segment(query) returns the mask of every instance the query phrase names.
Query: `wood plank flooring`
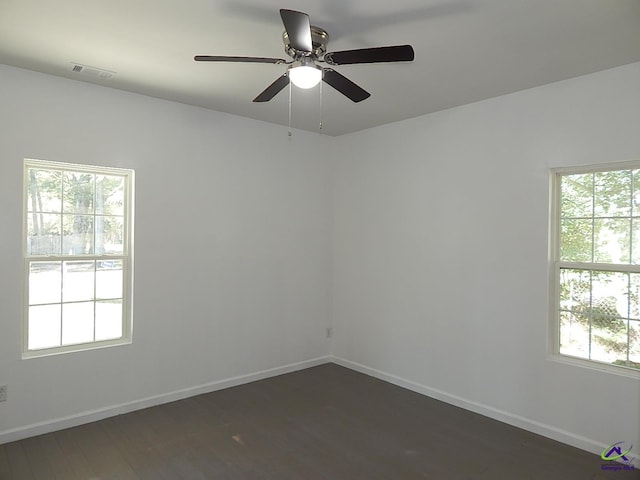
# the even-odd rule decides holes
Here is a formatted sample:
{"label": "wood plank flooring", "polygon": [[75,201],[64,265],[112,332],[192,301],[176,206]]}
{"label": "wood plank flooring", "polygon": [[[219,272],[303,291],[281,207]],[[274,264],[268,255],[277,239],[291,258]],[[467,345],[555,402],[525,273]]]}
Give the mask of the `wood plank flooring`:
{"label": "wood plank flooring", "polygon": [[203,480],[208,479],[241,480],[405,480],[417,479],[448,480],[569,480],[640,479],[640,471],[602,471],[599,457],[435,400],[333,364],[329,364],[207,394],[0,446],[0,479],[21,480]]}

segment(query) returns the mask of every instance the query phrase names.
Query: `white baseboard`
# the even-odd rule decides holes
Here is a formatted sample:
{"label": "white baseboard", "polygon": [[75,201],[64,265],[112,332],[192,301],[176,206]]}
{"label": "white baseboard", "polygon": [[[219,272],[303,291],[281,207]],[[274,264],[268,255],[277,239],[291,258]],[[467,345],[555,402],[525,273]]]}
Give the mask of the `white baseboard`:
{"label": "white baseboard", "polygon": [[216,381],[163,394],[144,398],[120,404],[83,412],[73,415],[41,422],[0,432],[0,444],[6,443],[88,423],[110,417],[182,399],[284,374],[331,362],[424,395],[505,423],[552,439],[598,455],[605,449],[607,445],[560,429],[476,402],[433,388],[339,357],[329,355],[304,361]]}
{"label": "white baseboard", "polygon": [[545,424],[486,405],[463,398],[434,388],[428,387],[392,374],[387,373],[340,357],[332,356],[330,360],[334,363],[407,389],[444,402],[531,432],[598,455],[605,449],[607,445],[585,437]]}
{"label": "white baseboard", "polygon": [[120,404],[83,412],[73,415],[41,422],[0,432],[0,445],[6,443],[19,440],[100,420],[106,418],[186,398],[252,382],[296,371],[331,362],[331,356],[324,356],[300,362],[251,373],[208,383],[159,395],[144,398]]}

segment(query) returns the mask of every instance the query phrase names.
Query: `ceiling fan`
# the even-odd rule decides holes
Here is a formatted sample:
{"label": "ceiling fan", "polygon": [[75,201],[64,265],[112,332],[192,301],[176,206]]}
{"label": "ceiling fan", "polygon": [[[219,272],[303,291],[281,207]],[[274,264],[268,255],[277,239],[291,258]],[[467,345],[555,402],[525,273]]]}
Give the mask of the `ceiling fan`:
{"label": "ceiling fan", "polygon": [[280,13],[285,29],[283,36],[286,54],[290,56],[291,60],[278,58],[196,55],[193,60],[200,62],[235,62],[281,64],[288,65],[287,71],[277,79],[255,98],[252,102],[268,102],[291,82],[301,88],[311,88],[323,81],[353,101],[359,102],[369,97],[371,94],[330,67],[321,67],[316,63],[325,63],[332,66],[339,65],[410,61],[414,60],[414,51],[411,45],[403,45],[347,50],[327,53],[326,48],[330,37],[324,29],[311,25],[308,14],[281,8]]}

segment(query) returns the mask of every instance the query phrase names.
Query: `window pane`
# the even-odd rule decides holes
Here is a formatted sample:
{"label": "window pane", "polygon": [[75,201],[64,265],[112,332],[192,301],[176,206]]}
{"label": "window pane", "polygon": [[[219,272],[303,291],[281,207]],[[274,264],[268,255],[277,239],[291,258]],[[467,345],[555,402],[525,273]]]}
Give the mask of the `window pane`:
{"label": "window pane", "polygon": [[588,219],[563,219],[561,223],[560,251],[561,261],[578,262],[592,262],[592,220]]}
{"label": "window pane", "polygon": [[114,176],[98,175],[96,178],[96,197],[95,214],[115,215],[122,216],[124,213],[124,178],[120,176]]}
{"label": "window pane", "polygon": [[595,203],[594,208],[595,216],[599,217],[624,216],[630,216],[631,212],[631,170],[621,170],[619,171],[599,172],[594,174]]}
{"label": "window pane", "polygon": [[28,327],[29,331],[28,344],[28,349],[39,349],[60,346],[61,324],[61,306],[59,305],[33,306],[29,307],[29,318]]}
{"label": "window pane", "polygon": [[[640,264],[640,219],[635,219],[635,218],[631,220],[632,222],[631,240],[632,242],[632,255],[631,262],[636,265]],[[640,213],[640,207],[639,205],[637,213]]]}
{"label": "window pane", "polygon": [[629,321],[629,361],[632,362],[629,366],[640,368],[640,322],[636,321]]}
{"label": "window pane", "polygon": [[594,235],[595,242],[594,251],[594,261],[598,263],[621,263],[626,264],[630,263],[630,235],[631,223],[630,219],[594,219],[594,226],[595,230]]}
{"label": "window pane", "polygon": [[560,317],[560,353],[583,358],[589,358],[589,322],[587,316],[583,314],[577,314],[569,312],[561,312]]}
{"label": "window pane", "polygon": [[111,216],[96,216],[95,222],[96,232],[96,254],[123,254],[124,226],[123,217]]}
{"label": "window pane", "polygon": [[61,262],[31,262],[29,268],[29,297],[28,301],[29,305],[45,304],[50,303],[58,303],[61,301],[62,281],[62,273]]}
{"label": "window pane", "polygon": [[629,318],[640,320],[640,274],[631,273],[630,276],[629,299]]}
{"label": "window pane", "polygon": [[93,341],[94,319],[94,302],[83,302],[81,303],[62,304],[62,311],[63,317],[62,326],[62,344],[67,345]]}
{"label": "window pane", "polygon": [[34,213],[28,214],[27,235],[27,253],[30,255],[60,255],[61,251],[61,216],[57,214]]}
{"label": "window pane", "polygon": [[113,301],[104,301],[96,302],[96,313],[95,330],[96,341],[120,338],[123,336],[122,327],[122,300],[115,300]]}
{"label": "window pane", "polygon": [[621,317],[626,318],[628,314],[628,296],[629,274],[618,272],[612,272],[594,271],[592,275],[592,308],[593,322],[597,323],[599,317]]}
{"label": "window pane", "polygon": [[626,363],[627,351],[627,321],[620,318],[612,318],[601,315],[594,315],[592,322],[592,335],[591,358],[595,360],[611,363],[621,361]]}
{"label": "window pane", "polygon": [[63,283],[63,302],[84,301],[94,299],[95,271],[95,261],[67,261],[62,265],[64,266]]}
{"label": "window pane", "polygon": [[637,216],[640,212],[640,169],[632,171],[633,185],[633,204],[632,206],[633,210],[633,214]]}
{"label": "window pane", "polygon": [[121,299],[123,296],[123,262],[120,260],[103,260],[97,262],[96,285],[96,298],[101,299]]}
{"label": "window pane", "polygon": [[63,227],[64,231],[63,242],[63,249],[62,253],[65,255],[75,255],[92,254],[94,241],[93,234],[93,223],[94,217],[86,215],[69,215],[65,214],[63,217]]}
{"label": "window pane", "polygon": [[568,269],[560,269],[560,308],[563,310],[570,310],[578,312],[585,312],[589,310],[591,299],[591,288],[590,279],[591,275],[589,271]]}
{"label": "window pane", "polygon": [[562,177],[561,190],[562,194],[561,207],[562,217],[591,217],[593,213],[593,174],[588,174],[568,175]]}
{"label": "window pane", "polygon": [[94,211],[94,200],[95,194],[94,190],[95,182],[95,175],[88,173],[64,171],[64,182],[63,189],[64,199],[63,210],[65,213],[82,215],[83,214],[92,214]]}
{"label": "window pane", "polygon": [[29,212],[62,212],[62,171],[42,170],[30,168],[28,171],[28,196],[27,207]]}

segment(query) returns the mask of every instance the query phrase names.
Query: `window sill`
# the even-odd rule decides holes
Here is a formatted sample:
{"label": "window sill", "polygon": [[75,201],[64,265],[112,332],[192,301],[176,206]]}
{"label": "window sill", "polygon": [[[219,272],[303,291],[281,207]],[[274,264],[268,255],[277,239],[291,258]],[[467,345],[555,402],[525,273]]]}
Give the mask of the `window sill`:
{"label": "window sill", "polygon": [[24,351],[21,356],[23,360],[59,355],[106,348],[127,345],[132,343],[131,339],[127,338],[112,340],[82,344],[71,345],[67,346],[44,349]]}
{"label": "window sill", "polygon": [[551,361],[567,365],[584,368],[601,372],[625,377],[637,380],[640,380],[640,370],[618,366],[613,366],[608,364],[590,360],[558,354],[552,354],[547,357]]}

